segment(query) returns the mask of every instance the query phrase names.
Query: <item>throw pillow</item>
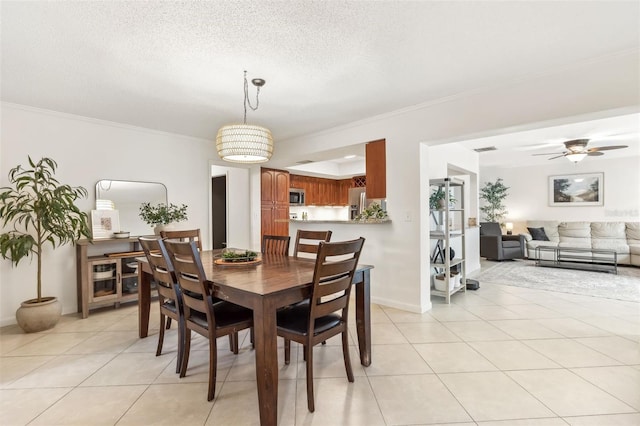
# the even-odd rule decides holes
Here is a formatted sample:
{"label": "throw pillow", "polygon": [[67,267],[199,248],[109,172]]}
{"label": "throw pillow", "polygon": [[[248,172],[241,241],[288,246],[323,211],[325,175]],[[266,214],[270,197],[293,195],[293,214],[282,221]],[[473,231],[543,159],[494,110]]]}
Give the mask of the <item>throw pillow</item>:
{"label": "throw pillow", "polygon": [[544,228],[543,227],[537,228],[531,228],[527,228],[531,235],[533,240],[548,241],[550,241],[548,237],[545,232]]}

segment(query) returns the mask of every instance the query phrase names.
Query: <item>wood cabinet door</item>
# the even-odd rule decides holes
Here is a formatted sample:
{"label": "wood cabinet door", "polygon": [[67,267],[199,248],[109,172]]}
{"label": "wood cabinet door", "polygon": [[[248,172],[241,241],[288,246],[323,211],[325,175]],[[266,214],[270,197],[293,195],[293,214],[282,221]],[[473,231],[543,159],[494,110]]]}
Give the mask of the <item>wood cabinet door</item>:
{"label": "wood cabinet door", "polygon": [[385,140],[380,140],[378,141],[370,142],[366,144],[366,197],[369,199],[377,199],[386,197],[386,159]]}
{"label": "wood cabinet door", "polygon": [[289,181],[289,173],[285,171],[274,170],[274,180],[275,184],[274,191],[274,199],[276,203],[284,204],[289,205],[289,190],[290,186]]}
{"label": "wood cabinet door", "polygon": [[289,235],[289,211],[288,206],[276,205],[273,210],[273,231],[272,235],[287,236]]}
{"label": "wood cabinet door", "polygon": [[345,206],[349,204],[348,193],[351,186],[351,179],[346,179],[338,181],[338,202],[337,200],[338,205],[342,205]]}
{"label": "wood cabinet door", "polygon": [[271,204],[263,204],[261,207],[261,237],[266,234],[267,235],[273,235],[274,229],[274,206]]}
{"label": "wood cabinet door", "polygon": [[261,171],[261,204],[271,203],[275,202],[274,196],[276,187],[275,176],[272,170],[263,168]]}

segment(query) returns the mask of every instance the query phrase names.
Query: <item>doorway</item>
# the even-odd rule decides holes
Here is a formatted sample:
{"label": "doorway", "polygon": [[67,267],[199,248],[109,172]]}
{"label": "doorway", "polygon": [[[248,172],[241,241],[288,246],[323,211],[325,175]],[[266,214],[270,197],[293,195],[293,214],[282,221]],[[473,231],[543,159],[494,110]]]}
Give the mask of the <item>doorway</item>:
{"label": "doorway", "polygon": [[212,233],[212,249],[221,249],[226,247],[227,235],[227,219],[226,215],[227,209],[227,179],[226,175],[212,177],[211,188],[211,201],[212,221],[211,225]]}

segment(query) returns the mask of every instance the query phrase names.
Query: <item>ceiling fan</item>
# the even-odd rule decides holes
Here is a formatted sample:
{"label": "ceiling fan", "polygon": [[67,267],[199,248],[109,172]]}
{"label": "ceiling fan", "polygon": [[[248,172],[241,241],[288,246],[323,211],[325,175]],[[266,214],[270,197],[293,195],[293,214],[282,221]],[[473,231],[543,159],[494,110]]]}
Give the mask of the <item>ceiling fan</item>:
{"label": "ceiling fan", "polygon": [[548,160],[552,160],[557,158],[564,157],[575,163],[579,162],[587,156],[599,156],[604,155],[603,151],[627,148],[627,145],[620,145],[596,147],[587,148],[587,145],[590,139],[576,139],[564,142],[566,151],[559,153],[549,153],[531,154],[535,156],[546,155],[554,155]]}

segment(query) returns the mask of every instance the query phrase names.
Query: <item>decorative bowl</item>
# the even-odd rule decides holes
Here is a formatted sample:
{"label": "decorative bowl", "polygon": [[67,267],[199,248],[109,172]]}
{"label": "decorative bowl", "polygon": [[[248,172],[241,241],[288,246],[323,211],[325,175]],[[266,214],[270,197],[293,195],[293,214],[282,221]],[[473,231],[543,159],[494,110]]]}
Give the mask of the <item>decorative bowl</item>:
{"label": "decorative bowl", "polygon": [[116,232],[113,234],[114,238],[121,238],[119,239],[129,238],[130,236],[130,232],[122,231],[118,232]]}

